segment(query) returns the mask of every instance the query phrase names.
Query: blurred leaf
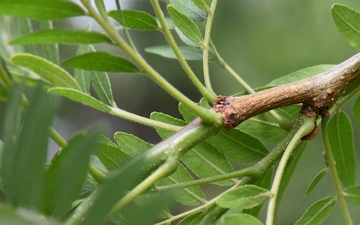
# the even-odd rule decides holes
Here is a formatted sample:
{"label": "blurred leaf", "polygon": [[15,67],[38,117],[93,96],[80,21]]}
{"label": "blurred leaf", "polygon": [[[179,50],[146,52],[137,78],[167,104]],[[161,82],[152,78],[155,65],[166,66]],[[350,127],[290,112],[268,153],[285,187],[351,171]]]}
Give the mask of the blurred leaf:
{"label": "blurred leaf", "polygon": [[331,11],[334,22],[337,27],[339,31],[347,42],[358,50],[360,50],[360,14],[354,10],[344,5],[336,4],[334,4]]}
{"label": "blurred leaf", "polygon": [[270,82],[267,86],[278,86],[280,85],[289,83],[303,79],[319,74],[328,70],[329,70],[335,66],[336,65],[326,64],[321,64],[323,65],[318,65],[310,67],[305,68],[294,72],[288,75],[280,77]]}
{"label": "blurred leaf", "polygon": [[[285,136],[287,135],[287,131],[280,127],[276,120],[269,113],[265,113],[252,117],[247,120],[243,122],[235,128],[253,137],[261,140],[265,140],[274,142],[279,141]],[[292,105],[286,107],[280,108],[275,110],[279,115],[286,119],[290,120],[294,119],[300,110],[300,105]]]}
{"label": "blurred leaf", "polygon": [[131,134],[130,134],[123,132],[117,132],[114,134],[114,138],[121,150],[123,152],[128,155],[132,158],[134,158],[140,155],[150,149],[153,145],[144,141],[141,139]]}
{"label": "blurred leaf", "polygon": [[58,87],[60,88],[52,88],[48,90],[48,93],[50,93],[63,96],[68,98],[72,100],[89,106],[103,112],[110,112],[111,108],[98,100],[94,98],[89,95],[77,90],[68,88],[62,88]]}
{"label": "blurred leaf", "polygon": [[357,88],[360,86],[360,80],[353,82],[351,85],[346,88],[344,93],[339,96],[343,97],[351,93]]}
{"label": "blurred leaf", "polygon": [[96,7],[99,13],[104,21],[109,22],[108,16],[106,10],[105,3],[104,5],[104,0],[94,0]]}
{"label": "blurred leaf", "polygon": [[[93,73],[89,71],[80,69],[74,69],[74,75],[75,79],[81,88],[82,91],[87,94],[91,94],[90,93],[91,73]],[[93,49],[92,45],[80,45],[76,53],[76,55],[81,55],[91,51]]]}
{"label": "blurred leaf", "polygon": [[108,15],[114,19],[122,25],[126,25],[126,27],[137,30],[147,31],[159,29],[156,21],[155,18],[148,13],[143,11],[131,10],[122,10],[122,15],[124,19],[124,21],[122,21],[122,17],[121,19],[119,13],[117,10],[113,10],[108,12]]}
{"label": "blurred leaf", "polygon": [[80,44],[103,43],[112,43],[112,41],[106,36],[100,33],[92,31],[78,30],[56,29],[52,29],[50,30],[43,30],[20,37],[13,40],[9,43],[13,45],[22,44],[29,44],[50,43],[73,44]]}
{"label": "blurred leaf", "polygon": [[[177,58],[172,49],[170,46],[153,46],[151,47],[145,48],[145,50],[146,52],[154,54],[159,55],[166,58],[177,59]],[[200,50],[200,49],[188,46],[179,46],[180,51],[186,60],[202,60],[202,50]]]}
{"label": "blurred leaf", "polygon": [[38,213],[33,210],[23,209],[25,208],[16,209],[8,207],[5,207],[1,202],[0,207],[0,224],[9,225],[59,225],[61,224],[55,221],[50,218],[46,218],[42,215]]}
{"label": "blurred leaf", "polygon": [[[199,8],[193,1],[189,0],[170,0],[170,4],[180,12],[184,14],[192,20],[197,21],[204,21],[207,17],[207,13]],[[209,2],[209,0],[206,1]]]}
{"label": "blurred leaf", "polygon": [[104,224],[108,218],[107,217],[111,210],[115,205],[127,192],[133,188],[140,182],[139,178],[144,172],[142,168],[145,167],[150,167],[149,162],[140,159],[135,161],[132,161],[123,166],[121,170],[116,170],[108,175],[105,183],[97,186],[96,191],[91,194],[87,199],[83,201],[69,217],[66,223],[72,224],[74,219],[78,221],[78,216],[80,216],[84,219],[81,224],[91,225],[95,225]]}
{"label": "blurred leaf", "polygon": [[111,141],[111,140],[104,136],[99,136],[98,141],[96,151],[95,151],[98,157],[105,167],[109,170],[114,170],[120,168],[120,166],[125,164],[126,161],[127,163],[130,159],[129,155],[128,155],[121,151],[119,147]]}
{"label": "blurred leaf", "polygon": [[259,225],[263,225],[263,223],[255,217],[251,215],[247,214],[232,214],[230,215],[226,215],[222,216],[218,224],[219,225]]}
{"label": "blurred leaf", "polygon": [[344,112],[341,111],[334,116],[329,122],[327,126],[328,138],[332,153],[334,157],[336,164],[336,168],[340,179],[343,185],[347,187],[355,184],[356,176],[356,165],[354,147],[353,132],[351,122],[348,117]]}
{"label": "blurred leaf", "polygon": [[177,28],[179,28],[183,34],[193,42],[198,45],[202,42],[203,38],[201,33],[199,29],[195,23],[188,17],[184,14],[179,11],[174,7],[172,5],[168,5],[167,9],[168,9],[169,14],[174,22]]}
{"label": "blurred leaf", "polygon": [[304,214],[296,223],[295,225],[320,225],[330,214],[333,211],[335,204],[336,197],[330,196],[322,199],[311,205]]}
{"label": "blurred leaf", "polygon": [[348,202],[357,206],[360,206],[360,186],[349,186],[343,190],[344,196],[347,202]]}
{"label": "blurred leaf", "polygon": [[84,16],[85,14],[84,10],[79,6],[73,2],[69,1],[58,0],[54,1],[34,0],[29,1],[27,0],[2,0],[0,6],[0,14],[4,14],[24,17],[28,17],[32,19],[43,20],[54,20],[77,16]]}
{"label": "blurred leaf", "polygon": [[[192,206],[202,204],[206,202],[205,197],[202,191],[199,187],[200,186],[195,186],[191,187],[172,190],[168,192],[173,196],[175,200],[183,204],[188,206]],[[185,168],[183,165],[179,164],[177,169],[174,173],[169,176],[165,178],[163,178],[156,182],[155,186],[164,186],[173,184],[177,184],[194,180],[190,174]]]}
{"label": "blurred leaf", "polygon": [[205,217],[206,214],[203,212],[199,212],[191,214],[190,215],[186,217],[177,224],[179,225],[196,225],[200,224],[201,220]]}
{"label": "blurred leaf", "polygon": [[125,224],[125,220],[128,215],[128,212],[124,209],[122,210],[121,210],[117,212],[113,215],[110,217],[110,221],[111,221],[116,224],[119,225]]}
{"label": "blurred leaf", "polygon": [[[56,43],[51,43],[49,44],[42,44],[43,53],[43,57],[48,60],[54,63],[55,64],[59,64],[59,53],[58,44]],[[46,20],[48,21],[41,21],[40,24],[40,29],[43,30],[53,30],[53,25],[52,21]]]}
{"label": "blurred leaf", "polygon": [[305,196],[307,196],[313,189],[318,183],[327,172],[328,172],[329,168],[330,167],[325,167],[327,168],[322,169],[315,177],[311,182],[307,189],[305,193]]}
{"label": "blurred leaf", "polygon": [[75,79],[68,73],[65,70],[49,61],[37,56],[29,54],[20,53],[14,55],[10,60],[15,64],[27,68],[33,71],[53,84],[54,86],[67,87],[73,88],[79,90],[80,88]]}
{"label": "blurred leaf", "polygon": [[5,101],[7,100],[8,96],[8,90],[6,89],[0,84],[0,102]]}
{"label": "blurred leaf", "polygon": [[224,130],[213,136],[207,139],[206,142],[210,143],[214,147],[220,152],[231,159],[236,161],[240,163],[254,163],[262,159],[268,152],[266,148],[261,142],[261,141],[250,136],[236,129],[233,129],[228,131]]}
{"label": "blurred leaf", "polygon": [[110,54],[106,52],[92,52],[77,56],[76,56],[65,61],[60,65],[67,67],[83,69],[88,70],[92,70],[106,72],[137,72],[139,71],[135,65],[126,59],[121,57]]}
{"label": "blurred leaf", "polygon": [[358,96],[354,104],[353,108],[353,112],[356,124],[359,129],[360,127],[360,96]]}
{"label": "blurred leaf", "polygon": [[80,192],[87,176],[87,170],[88,170],[90,154],[94,149],[99,132],[94,131],[88,134],[78,134],[69,141],[67,146],[61,149],[52,162],[46,174],[45,189],[44,193],[45,197],[44,213],[60,220],[65,218],[65,216],[71,207],[72,202],[76,199]]}
{"label": "blurred leaf", "polygon": [[218,205],[225,208],[239,208],[243,209],[252,208],[257,206],[261,204],[270,196],[270,192],[267,190],[254,185],[245,185],[229,191],[221,195],[217,200],[217,205]]}
{"label": "blurred leaf", "polygon": [[[144,207],[150,202],[154,201],[154,200],[165,196],[161,193],[151,193],[149,194],[145,194],[137,196],[134,200],[134,202],[139,208]],[[154,213],[157,218],[169,218],[170,214],[170,211],[168,207],[164,206],[162,209],[158,209],[158,211]]]}
{"label": "blurred leaf", "polygon": [[211,0],[192,0],[193,3],[199,8],[206,12],[206,7],[210,7],[211,3]]}
{"label": "blurred leaf", "polygon": [[144,224],[154,224],[156,218],[158,217],[162,210],[167,208],[167,206],[171,201],[170,197],[158,195],[156,195],[140,206],[142,207],[137,207],[134,211],[129,213],[128,217],[126,219],[126,224],[132,224],[137,225]]}
{"label": "blurred leaf", "polygon": [[[31,97],[29,106],[26,112],[22,126],[16,126],[16,117],[18,114],[18,110],[13,108],[12,104],[18,104],[18,97],[10,98],[10,103],[7,105],[6,120],[11,120],[4,127],[5,144],[3,150],[1,168],[3,187],[7,201],[11,206],[19,206],[39,209],[41,206],[41,201],[43,197],[44,164],[46,159],[48,140],[48,128],[52,120],[54,108],[51,100],[47,94],[43,91],[41,87],[38,86]],[[15,96],[19,96],[19,93],[11,92]],[[7,127],[11,124],[13,127]]]}
{"label": "blurred leaf", "polygon": [[106,72],[101,72],[93,71],[91,74],[91,78],[92,84],[96,93],[102,102],[110,106],[112,106],[115,104],[114,101],[112,93],[110,81]]}

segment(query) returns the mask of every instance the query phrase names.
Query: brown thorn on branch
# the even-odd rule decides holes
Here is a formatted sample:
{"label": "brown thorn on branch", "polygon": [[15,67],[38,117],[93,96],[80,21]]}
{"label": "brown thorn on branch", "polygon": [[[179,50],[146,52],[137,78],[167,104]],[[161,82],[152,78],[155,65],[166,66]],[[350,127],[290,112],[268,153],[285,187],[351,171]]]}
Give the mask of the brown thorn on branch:
{"label": "brown thorn on branch", "polygon": [[228,97],[218,96],[218,101],[213,104],[215,111],[222,113],[223,122],[226,129],[230,129],[237,126],[242,122],[256,115],[266,112],[270,110],[289,105],[304,103],[301,112],[309,116],[329,116],[328,109],[335,103],[338,98],[345,90],[349,86],[360,79],[360,53],[359,53],[329,70],[309,78],[286,84],[252,94],[239,97]]}

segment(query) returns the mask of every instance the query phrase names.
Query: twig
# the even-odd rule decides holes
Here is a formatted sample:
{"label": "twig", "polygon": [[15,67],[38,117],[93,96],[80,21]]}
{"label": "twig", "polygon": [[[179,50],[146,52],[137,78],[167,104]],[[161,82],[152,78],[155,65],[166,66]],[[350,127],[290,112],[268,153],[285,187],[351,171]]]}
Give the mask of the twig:
{"label": "twig", "polygon": [[315,113],[317,115],[328,115],[328,108],[333,105],[346,88],[356,81],[360,79],[360,53],[325,72],[318,75],[294,82],[269,89],[248,95],[239,97],[218,97],[219,101],[212,106],[217,112],[221,112],[224,124],[227,129],[235,127],[242,122],[251,117],[279,107],[301,103],[304,104],[303,108],[304,112],[311,116]]}

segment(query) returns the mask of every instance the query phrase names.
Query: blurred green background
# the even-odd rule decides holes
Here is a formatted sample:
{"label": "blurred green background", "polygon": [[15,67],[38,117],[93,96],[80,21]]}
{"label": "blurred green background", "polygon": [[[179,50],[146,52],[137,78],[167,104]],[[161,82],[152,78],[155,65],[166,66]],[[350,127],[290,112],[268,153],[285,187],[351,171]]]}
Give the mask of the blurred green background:
{"label": "blurred green background", "polygon": [[[253,87],[264,86],[272,80],[303,68],[319,64],[337,64],[357,53],[356,49],[349,46],[336,29],[331,16],[331,6],[335,3],[345,4],[360,12],[360,2],[356,0],[240,0],[219,1],[211,34],[213,41],[223,59]],[[278,225],[294,224],[310,205],[321,198],[335,194],[330,174],[326,175],[316,188],[306,198],[304,195],[306,188],[318,172],[325,167],[321,139],[318,137],[310,141],[284,197],[280,208]],[[114,97],[118,107],[148,117],[152,111],[160,111],[180,118],[177,108],[177,102],[148,78],[144,76],[131,74],[109,74],[111,80]],[[80,129],[87,129],[99,125],[105,128],[107,136],[111,138],[116,131],[123,131],[131,133],[155,144],[160,140],[153,129],[132,123],[61,98],[59,106],[59,113],[55,122],[55,128],[67,139]],[[153,67],[180,90],[192,99],[197,102],[201,97],[182,70],[177,61],[146,53],[142,50],[148,46],[166,44],[164,37],[158,32],[148,32],[130,31],[136,45]],[[217,66],[212,64],[209,68],[214,88],[217,94],[230,95],[243,90]],[[55,22],[55,26],[62,27],[85,28],[87,24],[94,22],[88,18],[84,17]],[[135,1],[127,0],[122,1],[124,8],[131,8],[146,11],[154,15],[149,1]],[[330,217],[324,224],[345,224],[338,204]],[[73,56],[76,50],[75,46],[65,46],[60,46],[62,60]],[[190,63],[197,76],[202,77],[202,63],[198,60]],[[355,225],[360,223],[359,209],[349,205]],[[354,126],[355,150],[359,154],[359,129]],[[101,45],[95,45],[98,50],[102,49],[118,54],[123,53],[112,47]],[[351,102],[344,107],[351,119],[353,119]],[[116,5],[111,1],[107,1],[109,10],[114,9]],[[0,108],[1,117],[4,104],[1,102]],[[100,29],[94,23],[93,29]],[[51,148],[56,149],[56,145]]]}

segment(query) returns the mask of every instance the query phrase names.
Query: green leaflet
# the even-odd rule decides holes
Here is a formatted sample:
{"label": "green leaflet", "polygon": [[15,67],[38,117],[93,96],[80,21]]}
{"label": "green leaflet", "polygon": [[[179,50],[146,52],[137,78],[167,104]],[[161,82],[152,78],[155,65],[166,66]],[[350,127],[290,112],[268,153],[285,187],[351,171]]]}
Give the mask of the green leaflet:
{"label": "green leaflet", "polygon": [[168,9],[169,14],[174,22],[174,23],[179,30],[189,39],[194,43],[198,45],[202,42],[203,38],[201,33],[199,29],[195,23],[188,17],[184,14],[179,11],[174,7],[172,5],[168,5],[167,9]]}
{"label": "green leaflet", "polygon": [[[247,120],[243,122],[235,128],[251,136],[260,140],[265,140],[274,142],[279,141],[287,134],[287,131],[280,127],[276,120],[268,113],[265,113],[252,117]],[[290,120],[294,119],[300,110],[300,105],[292,105],[288,106],[274,110],[284,118]]]}
{"label": "green leaflet", "polygon": [[344,112],[341,111],[334,116],[329,122],[327,126],[328,138],[332,153],[334,157],[336,164],[336,169],[339,175],[340,180],[345,187],[355,184],[356,176],[356,162],[354,148],[353,132],[351,122],[348,117]]}
{"label": "green leaflet", "polygon": [[[197,6],[200,4],[197,4],[190,0],[170,0],[170,4],[180,12],[187,16],[188,17],[192,20],[197,21],[203,21],[207,18],[207,14],[206,11],[201,10],[201,8]],[[207,3],[211,1],[210,0],[206,0]]]}
{"label": "green leaflet", "polygon": [[343,190],[346,201],[357,206],[360,206],[360,186],[349,186]]}
{"label": "green leaflet", "polygon": [[234,208],[245,209],[252,208],[261,204],[270,196],[270,192],[267,190],[254,185],[245,185],[229,191],[221,195],[219,199],[216,201],[217,205],[218,205],[225,208]]}
{"label": "green leaflet", "polygon": [[[170,46],[154,46],[145,48],[145,49],[146,52],[154,54],[159,55],[166,58],[175,59],[177,58],[172,49]],[[200,49],[188,46],[179,46],[180,51],[186,60],[202,60],[203,56],[202,55],[202,50],[200,50]],[[211,59],[211,54],[210,57]]]}
{"label": "green leaflet", "polygon": [[50,43],[73,44],[81,44],[104,43],[112,43],[112,41],[106,36],[100,33],[92,31],[79,30],[57,29],[52,29],[50,30],[43,30],[23,36],[12,40],[10,44],[14,45],[21,44],[29,44]]}
{"label": "green leaflet", "polygon": [[106,72],[128,72],[130,73],[139,72],[136,66],[128,60],[121,57],[110,54],[106,52],[91,52],[82,55],[76,56],[65,61],[60,65],[72,68],[77,68],[86,70],[90,70]]}
{"label": "green leaflet", "polygon": [[228,131],[221,131],[215,136],[208,138],[206,141],[216,148],[220,152],[231,159],[236,161],[240,163],[245,163],[247,164],[254,163],[260,160],[266,155],[268,151],[266,147],[261,143],[261,141],[246,134],[236,129],[233,129]]}
{"label": "green leaflet", "polygon": [[335,205],[336,198],[332,196],[328,196],[318,201],[310,206],[301,218],[297,221],[295,225],[299,225],[320,224],[328,217],[333,210]]}
{"label": "green leaflet", "polygon": [[318,183],[327,172],[329,169],[329,167],[325,167],[327,168],[322,169],[315,177],[311,182],[307,189],[305,193],[305,196],[307,196],[313,189]]}
{"label": "green leaflet", "polygon": [[144,141],[141,139],[131,134],[130,134],[123,132],[117,132],[114,134],[114,138],[121,150],[121,151],[132,158],[134,158],[140,155],[150,149],[153,145]]}
{"label": "green leaflet", "polygon": [[[199,186],[192,186],[194,187],[190,187],[181,189],[176,189],[168,192],[173,196],[175,200],[185,205],[192,206],[202,204],[206,201],[203,193]],[[183,165],[179,164],[177,169],[174,173],[167,177],[161,179],[154,184],[157,186],[162,186],[182,183],[194,180],[193,178]]]}
{"label": "green leaflet", "polygon": [[114,170],[119,168],[131,159],[128,155],[121,151],[119,147],[106,137],[104,136],[99,136],[97,146],[95,151],[102,164],[109,170]]}
{"label": "green leaflet", "polygon": [[211,1],[212,0],[192,0],[192,1],[196,6],[204,11],[206,11],[206,7],[210,7]]}
{"label": "green leaflet", "polygon": [[[228,131],[223,130],[214,136],[207,138],[206,142],[215,147],[218,151],[231,159],[241,163],[252,163],[256,162],[262,158],[266,155],[268,151],[261,141],[237,129],[233,129]],[[179,110],[182,115],[186,121],[190,121],[194,119],[195,115],[187,108],[183,104],[179,104]]]}
{"label": "green leaflet", "polygon": [[360,127],[360,96],[358,96],[354,104],[353,108],[353,112],[356,124],[359,129]]}
{"label": "green leaflet", "polygon": [[87,175],[90,155],[94,149],[97,137],[100,132],[92,132],[88,134],[78,134],[69,141],[67,146],[63,148],[56,156],[52,162],[46,173],[44,197],[44,205],[43,212],[48,215],[60,220],[64,219],[64,215],[66,215],[73,202],[78,196],[82,188]]}
{"label": "green leaflet", "polygon": [[358,50],[360,50],[360,24],[359,22],[360,18],[360,14],[347,6],[338,4],[334,4],[331,11],[334,22],[337,27],[339,31],[347,42]]}
{"label": "green leaflet", "polygon": [[92,84],[97,94],[101,101],[107,105],[111,106],[115,105],[112,93],[110,81],[106,72],[101,72],[93,71],[89,74],[91,74],[91,78]]}
{"label": "green leaflet", "polygon": [[112,109],[111,108],[98,100],[89,95],[82,92],[78,90],[69,88],[62,88],[58,87],[60,88],[51,88],[47,91],[50,93],[63,96],[68,98],[72,100],[89,106],[103,112],[108,112]]}
{"label": "green leaflet", "polygon": [[74,89],[81,90],[75,79],[68,73],[65,70],[49,61],[37,56],[29,54],[24,53],[20,53],[14,55],[10,60],[15,64],[29,69],[36,73],[42,77],[47,80],[55,86],[74,88]]}
{"label": "green leaflet", "polygon": [[77,16],[81,16],[85,15],[85,11],[81,7],[74,3],[70,1],[58,0],[54,1],[34,0],[29,1],[27,0],[2,0],[0,6],[0,14],[15,15],[13,16],[27,17],[32,19],[43,20],[54,20]]}
{"label": "green leaflet", "polygon": [[157,30],[158,28],[157,22],[156,22],[155,18],[148,13],[143,11],[131,10],[122,10],[122,15],[124,19],[124,22],[120,17],[119,12],[116,10],[112,10],[108,12],[108,15],[114,19],[121,24],[126,26],[127,27],[132,29],[146,31]]}
{"label": "green leaflet", "polygon": [[263,225],[263,223],[255,217],[251,215],[247,214],[232,214],[230,215],[226,215],[222,216],[218,224],[219,225],[259,225]]}
{"label": "green leaflet", "polygon": [[[181,157],[181,161],[195,174],[200,178],[205,178],[228,173],[234,171],[231,165],[228,161],[226,157],[215,148],[206,142],[202,142],[197,145]],[[182,126],[187,124],[183,121],[161,113],[152,113],[150,118],[160,121],[175,125],[179,125]],[[170,136],[173,133],[159,129],[156,129],[157,133],[164,139]],[[219,185],[230,185],[233,183],[225,179],[225,181],[220,181],[213,183]]]}

